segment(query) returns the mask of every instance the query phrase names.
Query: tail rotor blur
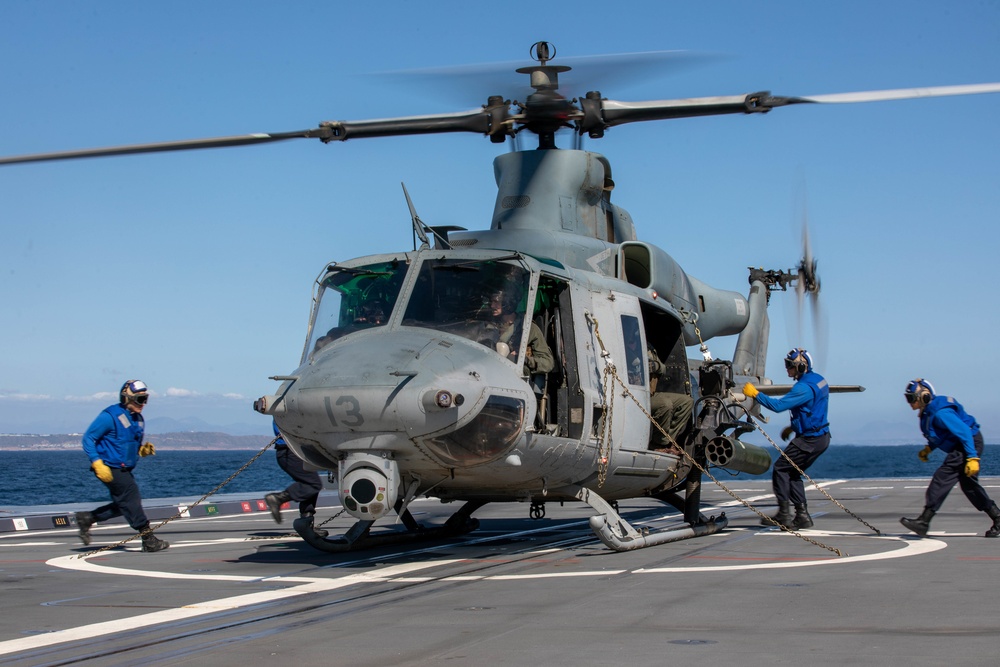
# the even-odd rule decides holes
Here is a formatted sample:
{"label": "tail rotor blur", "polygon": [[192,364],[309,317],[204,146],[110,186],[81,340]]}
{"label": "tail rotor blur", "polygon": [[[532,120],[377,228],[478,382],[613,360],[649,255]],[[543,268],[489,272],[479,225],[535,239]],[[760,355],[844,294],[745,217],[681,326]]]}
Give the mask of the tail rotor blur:
{"label": "tail rotor blur", "polygon": [[802,218],[802,258],[798,264],[795,284],[797,307],[796,319],[799,345],[804,345],[804,319],[806,310],[810,310],[813,341],[811,351],[819,363],[824,366],[827,346],[827,322],[819,299],[821,284],[817,271],[818,261],[813,254],[807,213],[803,209]]}

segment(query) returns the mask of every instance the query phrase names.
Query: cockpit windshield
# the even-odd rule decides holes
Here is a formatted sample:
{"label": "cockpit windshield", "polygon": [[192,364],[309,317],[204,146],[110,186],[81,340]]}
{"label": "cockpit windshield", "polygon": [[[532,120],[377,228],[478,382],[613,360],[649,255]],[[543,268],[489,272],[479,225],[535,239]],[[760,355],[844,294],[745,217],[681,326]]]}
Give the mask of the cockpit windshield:
{"label": "cockpit windshield", "polygon": [[423,262],[403,316],[402,325],[429,328],[461,336],[496,349],[498,341],[507,344],[511,352],[517,353],[520,340],[503,341],[504,333],[509,339],[513,321],[524,321],[530,277],[530,273],[524,267],[496,260],[442,259],[430,259]]}
{"label": "cockpit windshield", "polygon": [[303,355],[304,361],[334,340],[354,331],[386,325],[397,300],[408,267],[407,263],[396,260],[355,267],[333,266],[321,281],[313,316],[310,338]]}

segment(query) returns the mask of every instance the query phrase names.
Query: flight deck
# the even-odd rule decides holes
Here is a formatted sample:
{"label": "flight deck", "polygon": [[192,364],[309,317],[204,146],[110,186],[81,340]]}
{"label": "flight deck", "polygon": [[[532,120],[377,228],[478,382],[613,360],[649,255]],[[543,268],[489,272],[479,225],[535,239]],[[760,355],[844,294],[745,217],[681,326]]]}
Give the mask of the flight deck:
{"label": "flight deck", "polygon": [[[126,524],[95,525],[92,545],[82,546],[73,527],[55,527],[62,515],[45,509],[3,508],[0,512],[3,594],[0,598],[0,662],[6,665],[144,665],[327,664],[374,665],[677,664],[872,664],[887,665],[994,664],[999,622],[993,610],[1000,541],[981,537],[991,522],[955,491],[934,519],[928,540],[907,533],[897,519],[919,513],[928,479],[819,480],[839,506],[812,487],[808,492],[816,528],[794,534],[759,525],[759,516],[713,484],[703,490],[704,514],[726,514],[728,527],[714,535],[620,553],[601,545],[587,523],[594,510],[583,504],[547,504],[544,518],[529,519],[528,504],[488,504],[477,512],[480,528],[456,539],[338,554],[316,552],[291,530],[292,510],[279,526],[254,496],[217,502],[210,513],[201,505],[161,527],[156,534],[172,544],[165,552],[142,554]],[[679,513],[655,501],[622,501],[620,511],[637,528],[662,531],[680,523]],[[768,513],[775,511],[769,481],[731,482],[730,491]],[[333,534],[351,527],[353,521],[324,493],[316,521]],[[420,499],[410,509],[420,522],[443,521],[455,507]],[[176,514],[183,499],[146,502],[155,523]],[[983,485],[996,497],[999,478],[986,478]]]}

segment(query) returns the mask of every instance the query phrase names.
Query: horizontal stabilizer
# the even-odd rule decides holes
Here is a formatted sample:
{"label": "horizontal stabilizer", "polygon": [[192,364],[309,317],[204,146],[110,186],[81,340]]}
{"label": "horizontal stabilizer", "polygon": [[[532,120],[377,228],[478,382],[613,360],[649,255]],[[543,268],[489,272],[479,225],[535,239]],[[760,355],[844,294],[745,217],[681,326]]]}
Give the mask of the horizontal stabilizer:
{"label": "horizontal stabilizer", "polygon": [[[770,396],[786,394],[791,390],[794,385],[762,385],[757,387],[760,393]],[[830,385],[829,388],[830,393],[857,393],[865,391],[865,387],[860,385]]]}

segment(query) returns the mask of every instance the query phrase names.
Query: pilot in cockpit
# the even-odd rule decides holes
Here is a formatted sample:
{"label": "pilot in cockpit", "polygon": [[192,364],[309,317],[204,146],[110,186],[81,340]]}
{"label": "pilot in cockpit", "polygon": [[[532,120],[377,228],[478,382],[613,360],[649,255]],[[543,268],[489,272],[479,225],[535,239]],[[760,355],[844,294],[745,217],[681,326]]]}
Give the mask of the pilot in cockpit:
{"label": "pilot in cockpit", "polygon": [[326,334],[318,338],[314,344],[313,355],[333,341],[353,331],[386,324],[386,312],[391,310],[382,301],[374,300],[365,303],[359,307],[352,321],[352,325],[346,327],[336,326],[328,330]]}
{"label": "pilot in cockpit", "polygon": [[[490,295],[490,311],[493,319],[500,331],[499,342],[506,345],[509,350],[508,358],[516,362],[523,333],[524,311],[518,312],[516,296],[499,290]],[[554,356],[540,328],[531,321],[528,333],[528,338],[526,351],[522,366],[524,375],[533,379],[532,384],[537,393],[544,382],[535,382],[534,378],[544,379],[544,375],[552,371],[555,366]]]}
{"label": "pilot in cockpit", "polygon": [[355,324],[365,326],[379,326],[385,324],[385,313],[386,309],[381,301],[374,300],[366,303],[362,305],[357,316],[354,321]]}

